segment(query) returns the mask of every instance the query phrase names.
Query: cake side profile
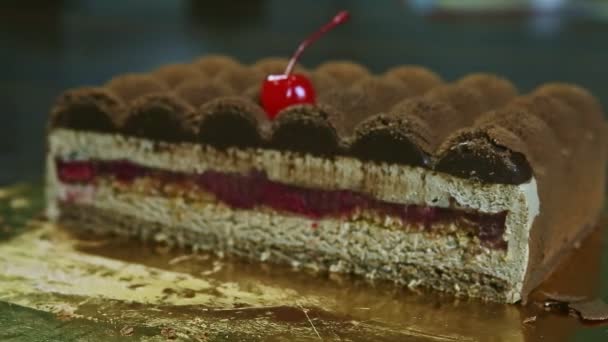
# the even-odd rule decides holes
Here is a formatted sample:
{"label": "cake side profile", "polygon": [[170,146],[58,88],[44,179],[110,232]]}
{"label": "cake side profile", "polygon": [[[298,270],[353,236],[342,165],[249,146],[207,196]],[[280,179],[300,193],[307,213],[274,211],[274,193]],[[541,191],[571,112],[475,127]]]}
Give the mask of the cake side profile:
{"label": "cake side profile", "polygon": [[549,275],[563,256],[593,228],[602,207],[606,160],[606,125],[600,105],[586,90],[574,85],[554,83],[544,85],[522,96],[509,81],[491,74],[472,74],[449,84],[429,70],[415,66],[400,66],[375,76],[358,64],[338,61],[325,63],[311,71],[296,65],[296,71],[310,78],[317,92],[317,103],[286,107],[271,121],[258,103],[260,84],[266,75],[284,70],[289,61],[271,57],[246,66],[226,56],[209,56],[188,64],[166,66],[148,74],[129,74],[116,77],[101,87],[84,87],[65,92],[56,103],[49,120],[47,167],[48,216],[63,224],[104,233],[116,233],[163,241],[216,253],[321,270],[354,274],[502,302],[518,302]]}

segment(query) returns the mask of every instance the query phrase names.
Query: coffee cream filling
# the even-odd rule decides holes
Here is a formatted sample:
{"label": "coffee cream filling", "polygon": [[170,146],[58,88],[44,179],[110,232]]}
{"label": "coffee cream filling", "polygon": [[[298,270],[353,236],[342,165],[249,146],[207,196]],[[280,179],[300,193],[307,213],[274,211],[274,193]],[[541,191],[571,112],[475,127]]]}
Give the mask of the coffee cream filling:
{"label": "coffee cream filling", "polygon": [[[516,301],[519,297],[528,261],[528,241],[530,229],[540,209],[535,178],[521,185],[485,184],[415,167],[362,162],[350,157],[336,157],[328,158],[262,149],[233,149],[219,150],[209,146],[189,143],[172,144],[118,135],[55,129],[50,133],[47,175],[49,215],[56,218],[59,213],[56,201],[66,196],[66,187],[57,181],[54,158],[112,160],[125,159],[144,166],[177,172],[200,173],[210,169],[215,171],[245,173],[254,169],[266,172],[270,180],[292,185],[330,190],[345,189],[366,193],[380,200],[397,203],[473,209],[487,214],[507,211],[505,237],[508,244],[508,251],[494,251],[487,249],[470,260],[452,256],[442,258],[431,249],[415,250],[427,256],[416,259],[409,255],[393,254],[398,250],[409,251],[405,246],[418,245],[425,240],[424,233],[388,231],[369,223],[356,222],[348,223],[351,230],[374,235],[385,257],[424,263],[439,262],[441,267],[460,269],[466,267],[473,271],[493,275],[510,283],[508,301]],[[225,239],[240,233],[236,230],[253,231],[261,229],[260,224],[246,228],[242,226],[253,224],[252,217],[261,215],[258,221],[285,219],[285,235],[297,226],[310,231],[310,219],[288,215],[272,215],[262,212],[230,210],[224,206],[209,204],[206,211],[181,201],[180,218],[179,224],[193,230],[204,228],[209,230],[215,221],[230,220],[217,225],[233,225],[232,229],[223,228],[217,234],[226,234]],[[125,193],[119,194],[108,188],[84,187],[71,199],[121,213],[145,217],[170,226],[177,224],[173,217],[176,213],[171,211],[181,200]],[[447,241],[455,236],[433,238],[434,248],[458,251],[460,245]],[[318,224],[332,226],[337,233],[345,223],[337,219],[323,219]],[[383,246],[384,241],[376,237],[386,235],[387,242],[390,234],[401,234],[393,238],[394,246]],[[328,248],[340,248],[340,244],[333,246],[318,247],[320,253],[329,253]],[[320,229],[321,234],[332,229]],[[269,244],[267,239],[259,242]],[[147,207],[137,207],[138,203]]]}

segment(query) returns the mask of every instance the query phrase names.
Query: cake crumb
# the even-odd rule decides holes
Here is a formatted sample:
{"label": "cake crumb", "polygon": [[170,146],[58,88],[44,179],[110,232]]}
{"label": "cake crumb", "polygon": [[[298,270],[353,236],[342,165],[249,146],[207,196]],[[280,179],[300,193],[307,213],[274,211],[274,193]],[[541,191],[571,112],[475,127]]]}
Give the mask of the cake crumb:
{"label": "cake crumb", "polygon": [[65,304],[59,304],[51,308],[51,312],[55,315],[58,320],[63,321],[67,321],[71,320],[75,318],[79,318],[80,316],[75,313],[76,308],[69,306],[71,305]]}
{"label": "cake crumb", "polygon": [[271,255],[269,251],[265,251],[260,254],[260,261],[265,262],[263,261],[267,261],[270,257],[270,255]]}
{"label": "cake crumb", "polygon": [[187,255],[184,255],[178,256],[172,259],[168,262],[169,265],[173,265],[184,262],[192,260],[200,261],[204,261],[209,259],[209,255],[204,255],[191,254]]}
{"label": "cake crumb", "polygon": [[212,267],[212,269],[204,271],[203,270],[200,274],[204,276],[208,276],[216,273],[222,270],[224,263],[220,261],[214,261]]}
{"label": "cake crumb", "polygon": [[195,340],[199,342],[205,342],[209,341],[209,338],[205,332],[202,332],[193,337]]}
{"label": "cake crumb", "polygon": [[123,336],[132,336],[134,332],[134,328],[129,326],[125,326],[120,330],[120,334]]}
{"label": "cake crumb", "polygon": [[165,338],[169,340],[175,340],[177,337],[177,335],[174,329],[169,327],[166,327],[161,329],[161,335]]}
{"label": "cake crumb", "polygon": [[16,197],[18,198],[14,198],[10,201],[9,205],[11,208],[12,209],[21,209],[26,208],[30,206],[30,204],[29,200],[23,197]]}

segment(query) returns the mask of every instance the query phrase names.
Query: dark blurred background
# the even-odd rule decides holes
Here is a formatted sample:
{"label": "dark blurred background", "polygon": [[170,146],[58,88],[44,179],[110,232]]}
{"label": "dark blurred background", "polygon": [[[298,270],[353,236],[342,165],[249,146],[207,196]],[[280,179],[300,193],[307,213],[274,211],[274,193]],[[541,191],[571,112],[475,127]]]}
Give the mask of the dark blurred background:
{"label": "dark blurred background", "polygon": [[350,59],[366,65],[373,71],[380,71],[397,64],[419,64],[432,68],[449,81],[472,71],[485,71],[503,74],[525,92],[541,82],[556,80],[576,82],[592,90],[604,104],[608,101],[608,1],[530,0],[417,0],[413,1],[277,0],[219,0],[213,1],[177,0],[133,0],[115,1],[93,0],[4,0],[0,5],[0,92],[3,104],[0,127],[0,185],[22,180],[40,179],[43,168],[45,119],[55,97],[65,88],[102,83],[118,73],[149,70],[163,64],[190,60],[207,53],[229,54],[247,63],[266,56],[289,56],[302,39],[343,8],[351,11],[352,21],[322,39],[305,53],[301,63],[310,67],[328,59]]}

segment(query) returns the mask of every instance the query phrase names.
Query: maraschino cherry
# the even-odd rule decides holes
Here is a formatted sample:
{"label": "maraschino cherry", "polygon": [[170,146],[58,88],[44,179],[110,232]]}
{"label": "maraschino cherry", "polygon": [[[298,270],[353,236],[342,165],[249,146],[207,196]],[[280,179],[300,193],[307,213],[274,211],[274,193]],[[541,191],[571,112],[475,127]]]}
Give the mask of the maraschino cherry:
{"label": "maraschino cherry", "polygon": [[323,35],[335,27],[347,21],[351,15],[346,11],[340,11],[332,20],[306,39],[300,44],[290,60],[283,74],[277,75],[268,75],[262,85],[260,96],[261,103],[267,114],[270,119],[274,119],[279,112],[286,107],[297,104],[314,104],[316,99],[315,91],[311,82],[305,75],[299,74],[292,74],[293,69],[299,58],[306,48]]}

